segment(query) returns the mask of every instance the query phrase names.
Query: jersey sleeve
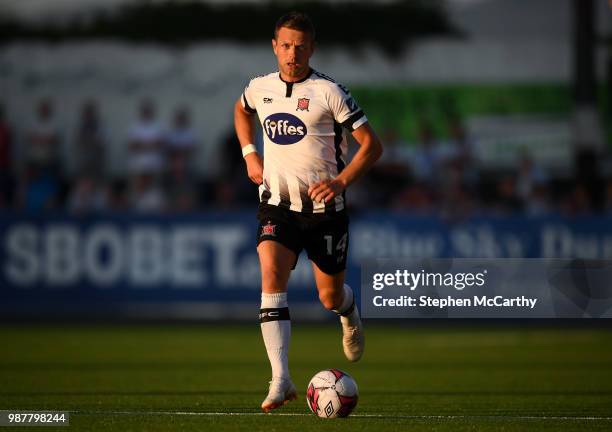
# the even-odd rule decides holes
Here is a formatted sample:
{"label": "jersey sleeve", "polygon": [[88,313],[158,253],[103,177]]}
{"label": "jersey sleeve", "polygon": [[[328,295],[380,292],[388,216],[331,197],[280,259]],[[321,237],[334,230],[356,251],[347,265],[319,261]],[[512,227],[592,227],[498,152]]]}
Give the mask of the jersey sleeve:
{"label": "jersey sleeve", "polygon": [[329,100],[330,107],[335,121],[339,123],[351,132],[368,121],[362,109],[357,104],[347,88],[340,84],[334,84],[330,93]]}
{"label": "jersey sleeve", "polygon": [[241,102],[244,109],[248,112],[252,113],[256,113],[254,92],[252,84],[252,79],[244,90],[241,96]]}

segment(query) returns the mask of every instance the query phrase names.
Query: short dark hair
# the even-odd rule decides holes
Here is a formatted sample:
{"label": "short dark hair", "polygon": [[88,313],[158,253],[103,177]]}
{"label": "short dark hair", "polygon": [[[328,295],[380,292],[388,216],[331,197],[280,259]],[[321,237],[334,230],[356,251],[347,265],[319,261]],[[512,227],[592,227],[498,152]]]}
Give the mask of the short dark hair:
{"label": "short dark hair", "polygon": [[301,12],[293,11],[280,17],[276,23],[275,27],[274,36],[276,40],[278,33],[279,29],[283,27],[295,30],[301,31],[310,35],[312,40],[315,41],[315,29],[313,24],[311,20],[307,14]]}

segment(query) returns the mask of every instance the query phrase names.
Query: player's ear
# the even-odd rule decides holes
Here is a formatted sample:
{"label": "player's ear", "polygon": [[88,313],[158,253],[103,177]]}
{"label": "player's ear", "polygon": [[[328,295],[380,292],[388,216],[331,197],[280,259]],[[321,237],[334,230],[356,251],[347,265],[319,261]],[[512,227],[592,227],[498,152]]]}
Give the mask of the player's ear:
{"label": "player's ear", "polygon": [[273,38],[272,41],[272,47],[275,54],[277,54],[277,42],[275,38]]}

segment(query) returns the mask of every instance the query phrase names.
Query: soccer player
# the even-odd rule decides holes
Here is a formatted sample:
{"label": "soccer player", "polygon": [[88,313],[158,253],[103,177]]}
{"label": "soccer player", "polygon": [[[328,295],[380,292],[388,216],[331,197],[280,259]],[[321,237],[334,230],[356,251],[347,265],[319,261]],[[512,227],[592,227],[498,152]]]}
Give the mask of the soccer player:
{"label": "soccer player", "polygon": [[[257,247],[262,275],[262,294],[260,314],[261,329],[272,371],[269,393],[261,405],[263,411],[268,412],[296,398],[296,391],[291,379],[288,366],[288,352],[291,329],[287,297],[287,285],[290,273],[294,269],[300,252],[305,249],[311,261],[320,301],[326,309],[333,310],[340,316],[343,332],[343,350],[349,361],[359,361],[364,349],[364,336],[352,289],[344,283],[348,241],[348,221],[345,202],[345,189],[372,166],[382,153],[382,146],[364,114],[345,87],[310,67],[309,62],[315,47],[315,30],[308,16],[298,12],[292,12],[280,18],[276,24],[272,46],[278,61],[278,71],[252,79],[235,105],[235,128],[242,150],[249,178],[259,186],[260,203],[258,213]],[[255,149],[253,116],[257,113],[264,133],[264,160]],[[347,146],[343,128],[351,132],[360,147],[350,163],[345,162]]]}

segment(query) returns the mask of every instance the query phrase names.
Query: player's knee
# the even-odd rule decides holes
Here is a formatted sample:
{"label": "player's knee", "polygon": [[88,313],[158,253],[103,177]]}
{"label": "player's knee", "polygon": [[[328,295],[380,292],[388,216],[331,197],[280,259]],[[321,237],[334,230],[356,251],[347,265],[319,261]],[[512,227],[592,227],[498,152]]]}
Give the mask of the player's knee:
{"label": "player's knee", "polygon": [[340,305],[340,303],[338,299],[332,293],[322,292],[323,293],[319,293],[319,299],[322,305],[328,310],[332,310],[337,309]]}
{"label": "player's knee", "polygon": [[286,290],[287,275],[285,274],[277,268],[270,266],[272,267],[263,269],[262,286],[263,290],[273,291],[277,291],[281,292]]}

